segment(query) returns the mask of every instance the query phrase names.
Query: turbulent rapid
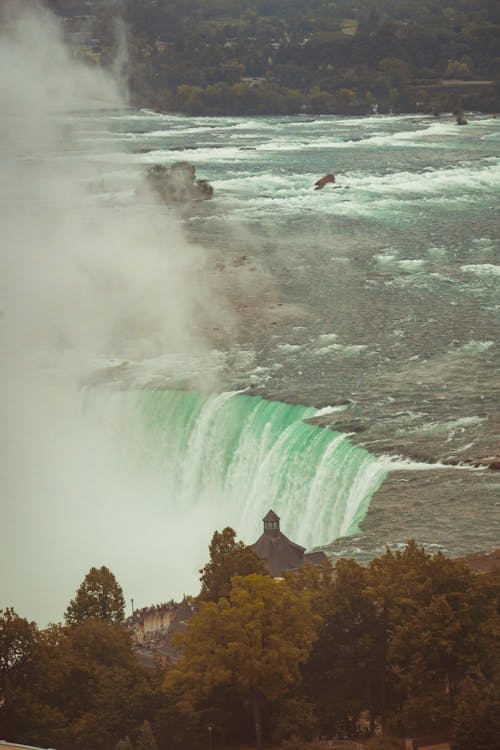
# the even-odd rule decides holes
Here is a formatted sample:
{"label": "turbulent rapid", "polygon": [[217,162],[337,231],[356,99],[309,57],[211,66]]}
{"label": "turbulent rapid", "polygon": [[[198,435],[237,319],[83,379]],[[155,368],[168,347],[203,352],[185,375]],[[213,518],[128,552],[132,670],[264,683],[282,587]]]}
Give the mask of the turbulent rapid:
{"label": "turbulent rapid", "polygon": [[[224,389],[249,388],[252,394],[283,403],[336,407],[311,421],[329,430],[327,440],[339,432],[391,467],[384,482],[370,485],[359,505],[367,514],[358,534],[330,523],[324,504],[334,512],[336,491],[321,493],[312,483],[306,500],[293,500],[289,488],[272,499],[294,532],[296,516],[302,512],[312,533],[306,543],[327,545],[331,554],[348,552],[362,559],[409,538],[456,555],[493,546],[497,541],[499,483],[493,472],[445,468],[448,463],[459,464],[498,453],[499,287],[499,241],[497,211],[500,192],[499,120],[488,116],[469,115],[467,127],[459,127],[452,116],[437,118],[423,116],[202,118],[130,112],[83,124],[94,141],[109,127],[123,152],[122,179],[133,164],[171,163],[186,158],[215,188],[215,200],[182,213],[187,235],[210,246],[240,321],[235,342],[209,331],[214,347],[225,354],[217,372]],[[314,192],[314,181],[327,172],[336,174],[336,184]],[[127,200],[114,170],[114,201]],[[403,459],[403,470],[394,471],[396,456]],[[338,456],[334,453],[329,460],[333,468]]]}

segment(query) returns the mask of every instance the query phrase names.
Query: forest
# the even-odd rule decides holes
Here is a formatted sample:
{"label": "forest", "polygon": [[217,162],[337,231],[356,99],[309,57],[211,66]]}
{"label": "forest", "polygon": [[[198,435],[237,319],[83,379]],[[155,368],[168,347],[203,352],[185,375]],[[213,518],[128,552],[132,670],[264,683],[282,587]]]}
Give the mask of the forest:
{"label": "forest", "polygon": [[355,114],[457,111],[467,109],[497,113],[500,105],[500,6],[496,0],[421,0],[417,3],[406,0],[189,0],[109,0],[105,4],[90,0],[53,0],[48,4],[64,18],[69,39],[83,24],[92,27],[92,45],[78,43],[75,53],[108,66],[116,56],[122,30],[126,30],[128,60],[125,72],[134,106],[195,115],[314,114]]}
{"label": "forest", "polygon": [[144,664],[124,622],[124,594],[113,573],[104,566],[90,570],[66,609],[63,623],[40,629],[10,608],[0,611],[0,737],[22,743],[65,750],[159,750],[207,747],[207,730],[211,748],[272,748],[287,750],[320,750],[319,737],[353,737],[369,749],[388,750],[404,747],[403,738],[439,732],[451,739],[453,750],[495,750],[500,742],[500,683],[498,637],[498,573],[473,574],[467,566],[440,553],[430,555],[412,541],[398,551],[389,551],[364,566],[346,558],[335,564],[307,565],[279,580],[268,575],[252,550],[237,539],[233,528],[214,533],[206,566],[200,571],[200,592],[182,633],[175,634],[172,658]]}

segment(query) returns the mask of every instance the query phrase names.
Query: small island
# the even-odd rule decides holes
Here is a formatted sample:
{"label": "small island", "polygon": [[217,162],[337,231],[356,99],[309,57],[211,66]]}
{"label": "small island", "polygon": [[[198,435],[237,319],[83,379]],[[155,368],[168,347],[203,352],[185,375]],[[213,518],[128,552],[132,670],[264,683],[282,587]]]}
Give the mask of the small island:
{"label": "small island", "polygon": [[205,179],[196,179],[196,167],[190,163],[185,161],[179,161],[169,166],[157,164],[148,168],[146,173],[145,180],[149,189],[158,196],[165,204],[183,204],[195,201],[211,199],[214,193],[212,186]]}

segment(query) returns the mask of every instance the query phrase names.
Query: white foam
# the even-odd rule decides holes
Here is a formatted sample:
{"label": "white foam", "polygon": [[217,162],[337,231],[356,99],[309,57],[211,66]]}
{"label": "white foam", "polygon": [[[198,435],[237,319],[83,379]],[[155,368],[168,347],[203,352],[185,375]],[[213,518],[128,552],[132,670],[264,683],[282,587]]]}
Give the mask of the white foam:
{"label": "white foam", "polygon": [[399,261],[398,265],[401,270],[406,271],[412,273],[420,271],[424,268],[427,262],[422,259],[403,259]]}
{"label": "white foam", "polygon": [[492,190],[500,187],[500,169],[490,164],[479,164],[475,162],[465,164],[459,167],[453,166],[418,173],[410,172],[394,172],[383,175],[378,175],[355,173],[349,175],[349,182],[351,187],[381,196],[388,196],[419,195],[426,196],[435,194],[441,197],[444,190],[453,193],[452,197],[470,193],[476,194],[483,190]]}
{"label": "white foam", "polygon": [[293,344],[279,344],[275,347],[279,350],[285,352],[295,352],[303,348],[299,345]]}
{"label": "white foam", "polygon": [[463,465],[447,464],[439,462],[432,463],[428,462],[415,461],[399,456],[386,456],[380,457],[382,458],[386,472],[423,471],[447,470],[449,471],[484,471],[483,467],[478,468],[467,465]]}
{"label": "white foam", "polygon": [[462,346],[452,350],[452,353],[456,354],[457,352],[461,352],[467,354],[476,354],[481,353],[488,350],[495,345],[493,341],[483,341],[471,340]]}
{"label": "white foam", "polygon": [[348,408],[348,404],[342,404],[335,406],[326,406],[317,410],[312,417],[318,417],[344,411]]}
{"label": "white foam", "polygon": [[320,334],[318,337],[320,340],[333,341],[338,337],[336,333],[327,333],[325,334]]}
{"label": "white foam", "polygon": [[469,265],[462,265],[459,269],[465,273],[471,273],[479,276],[494,277],[500,276],[500,266],[492,264],[473,264]]}

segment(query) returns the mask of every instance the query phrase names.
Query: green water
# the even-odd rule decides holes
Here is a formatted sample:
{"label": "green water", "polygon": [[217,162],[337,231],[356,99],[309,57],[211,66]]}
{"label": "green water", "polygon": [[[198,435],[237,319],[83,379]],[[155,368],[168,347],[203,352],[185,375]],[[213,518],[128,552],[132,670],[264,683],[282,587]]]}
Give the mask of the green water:
{"label": "green water", "polygon": [[124,446],[124,457],[128,467],[152,472],[158,477],[163,488],[166,513],[171,503],[179,504],[187,510],[206,504],[223,505],[228,509],[228,518],[242,537],[251,543],[259,530],[262,517],[271,508],[283,518],[282,528],[292,539],[308,547],[328,544],[338,537],[355,532],[367,511],[371,496],[386,476],[385,462],[352,445],[347,436],[306,423],[316,412],[315,408],[287,404],[233,392],[210,396],[190,391],[146,390],[114,393],[99,399],[99,408],[106,417],[108,428],[119,434]]}

